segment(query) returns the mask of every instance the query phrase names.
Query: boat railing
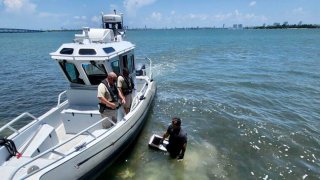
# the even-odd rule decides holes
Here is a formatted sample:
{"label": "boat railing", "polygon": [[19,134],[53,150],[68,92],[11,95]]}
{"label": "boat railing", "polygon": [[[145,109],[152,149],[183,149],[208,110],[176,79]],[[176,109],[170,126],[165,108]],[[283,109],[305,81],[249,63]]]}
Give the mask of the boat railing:
{"label": "boat railing", "polygon": [[[40,154],[23,164],[18,167],[12,174],[10,178],[11,179],[13,179],[15,175],[20,169],[34,161],[50,153],[56,154],[57,155],[61,157],[43,167],[40,168],[22,177],[21,179],[23,179],[27,178],[40,171],[48,167],[53,164],[59,160],[60,160],[75,152],[80,150],[88,144],[95,140],[110,130],[115,124],[109,117],[105,117],[103,118],[92,125],[83,130],[72,137],[66,140],[62,143],[55,146],[47,150]],[[66,144],[71,141],[80,136],[81,135],[89,135],[94,138],[92,139],[88,142],[83,142],[85,143],[81,144],[79,148],[75,147],[74,150],[66,154],[57,151],[58,148]],[[104,120],[108,120],[109,122],[113,124],[113,126],[103,133],[97,136],[88,131]]]}
{"label": "boat railing", "polygon": [[57,105],[58,107],[61,103],[61,99],[62,95],[65,95],[67,91],[64,91],[60,93],[58,97],[58,101]]}
{"label": "boat railing", "polygon": [[153,78],[152,67],[152,60],[151,59],[147,57],[143,58],[137,57],[136,60],[143,61],[148,61],[149,63],[149,73],[147,73],[147,75],[151,80]]}
{"label": "boat railing", "polygon": [[147,83],[145,83],[141,89],[137,94],[132,101],[133,102],[130,109],[133,110],[137,107],[139,101],[144,99],[145,97],[144,98],[144,93],[146,92],[148,85],[147,87]]}
{"label": "boat railing", "polygon": [[20,131],[13,127],[12,128],[12,124],[13,124],[21,119],[26,116],[29,117],[31,117],[34,121],[33,120],[32,124],[40,120],[33,115],[28,112],[25,112],[23,113],[14,119],[12,120],[8,123],[2,127],[0,129],[0,133],[4,130],[8,128],[9,129],[15,133],[17,134],[13,137],[11,138],[13,138],[19,134],[25,131],[28,128],[23,129],[23,131]]}
{"label": "boat railing", "polygon": [[[144,95],[148,87],[148,85],[147,81],[139,91],[135,97],[134,97],[132,101],[133,103],[132,102],[131,107],[130,109],[133,110],[136,108],[139,103],[137,103],[145,98]],[[152,77],[152,61],[151,59],[147,57],[143,58],[139,58],[139,57],[135,59],[142,61],[145,60],[149,61],[149,74],[146,74],[151,81]]]}
{"label": "boat railing", "polygon": [[146,58],[149,62],[149,67],[150,65],[149,70],[149,77],[151,80],[153,76],[152,71],[152,60],[150,58],[146,57]]}

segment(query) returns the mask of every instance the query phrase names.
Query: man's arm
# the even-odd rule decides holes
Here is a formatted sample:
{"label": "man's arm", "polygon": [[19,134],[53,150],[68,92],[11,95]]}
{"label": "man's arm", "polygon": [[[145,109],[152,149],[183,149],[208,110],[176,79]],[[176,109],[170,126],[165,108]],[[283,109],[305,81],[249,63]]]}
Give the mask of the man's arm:
{"label": "man's arm", "polygon": [[125,97],[123,92],[122,91],[122,86],[123,78],[120,76],[119,75],[117,82],[118,87],[117,88],[119,96],[121,100],[121,103],[123,104],[127,103],[125,101]]}
{"label": "man's arm", "polygon": [[185,150],[186,152],[187,142],[183,144],[181,151],[178,157],[178,161],[179,160],[184,158]]}
{"label": "man's arm", "polygon": [[118,89],[118,93],[121,100],[121,103],[123,104],[127,103],[125,101],[125,96],[123,95],[122,88],[118,88],[120,87],[116,88]]}
{"label": "man's arm", "polygon": [[164,132],[163,139],[163,140],[169,136],[169,133],[167,131],[165,134]]}
{"label": "man's arm", "polygon": [[163,136],[163,137],[160,142],[160,144],[163,144],[163,142],[169,135],[168,131],[166,131]]}
{"label": "man's arm", "polygon": [[113,109],[116,109],[116,104],[109,101],[104,97],[98,97],[102,104],[103,103],[107,105],[105,106],[107,106]]}

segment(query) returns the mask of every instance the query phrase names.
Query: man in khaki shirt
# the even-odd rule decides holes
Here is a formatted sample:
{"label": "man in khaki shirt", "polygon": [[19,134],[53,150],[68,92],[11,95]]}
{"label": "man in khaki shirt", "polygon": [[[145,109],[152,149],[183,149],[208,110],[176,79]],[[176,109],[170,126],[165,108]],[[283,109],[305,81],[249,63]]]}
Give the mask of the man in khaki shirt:
{"label": "man in khaki shirt", "polygon": [[129,113],[132,101],[132,93],[134,88],[134,84],[132,80],[129,76],[129,72],[127,68],[123,68],[123,72],[122,76],[119,76],[118,79],[117,83],[119,92],[119,96],[121,99],[125,99],[125,101],[123,104],[124,109],[126,114],[128,114]]}
{"label": "man in khaki shirt", "polygon": [[[105,80],[104,80],[100,83],[98,87],[97,98],[99,99],[100,111],[102,117],[110,117],[115,124],[117,121],[117,110],[120,106],[118,102],[118,90],[116,84],[117,80],[117,76],[114,72],[110,72]],[[107,120],[102,122],[102,126],[105,128],[111,127],[112,123]]]}

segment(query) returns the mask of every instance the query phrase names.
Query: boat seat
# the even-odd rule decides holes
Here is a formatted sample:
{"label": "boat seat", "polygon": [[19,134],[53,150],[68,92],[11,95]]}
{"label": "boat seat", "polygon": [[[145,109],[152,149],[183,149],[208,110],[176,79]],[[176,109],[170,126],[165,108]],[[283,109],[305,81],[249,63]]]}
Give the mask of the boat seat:
{"label": "boat seat", "polygon": [[9,166],[1,166],[1,173],[2,171],[1,176],[1,178],[4,179],[9,179],[11,178],[13,173],[16,171],[17,167]]}
{"label": "boat seat", "polygon": [[94,107],[95,106],[72,106],[67,109],[65,109],[60,113],[65,114],[73,114],[73,116],[76,114],[86,114],[91,116],[96,115],[100,115],[98,108],[98,106]]}
{"label": "boat seat", "polygon": [[[64,127],[67,134],[76,134],[88,127],[90,126],[101,119],[101,115],[100,114],[97,106],[78,106],[72,105],[62,111],[61,114],[62,122],[64,123]],[[98,128],[93,128],[92,130],[99,128],[97,127]]]}
{"label": "boat seat", "polygon": [[58,138],[54,128],[51,126],[47,124],[42,124],[44,125],[40,125],[39,129],[26,147],[26,148],[22,153],[23,156],[28,157],[33,157],[43,152],[52,147],[58,143]]}
{"label": "boat seat", "polygon": [[[13,174],[17,169],[19,167],[23,164],[24,164],[32,160],[32,158],[28,157],[22,157],[18,159],[16,157],[12,157],[11,159],[1,166],[1,169],[3,173],[1,175],[1,179],[10,179]],[[42,158],[38,158],[32,163],[25,166],[18,171],[16,172],[16,176],[19,177],[20,177],[26,174],[29,168],[35,165],[40,168],[42,168],[51,163],[55,161],[53,160]],[[15,179],[17,178],[12,178]]]}
{"label": "boat seat", "polygon": [[[97,94],[96,90],[86,89],[70,89],[66,92],[69,106],[65,108],[65,109],[61,111],[61,119],[64,125],[65,131],[68,134],[76,134],[78,133],[102,119],[101,115],[99,111]],[[101,123],[95,127],[91,128],[90,131],[92,131],[103,128],[102,127]],[[111,127],[111,122],[110,125]]]}
{"label": "boat seat", "polygon": [[93,106],[97,107],[98,103],[97,92],[96,90],[76,89],[68,89],[66,93],[69,105],[70,106]]}

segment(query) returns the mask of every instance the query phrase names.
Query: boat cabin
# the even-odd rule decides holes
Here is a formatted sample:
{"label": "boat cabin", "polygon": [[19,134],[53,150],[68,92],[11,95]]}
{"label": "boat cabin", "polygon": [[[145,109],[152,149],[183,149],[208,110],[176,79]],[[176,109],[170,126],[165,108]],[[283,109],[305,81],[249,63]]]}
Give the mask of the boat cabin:
{"label": "boat cabin", "polygon": [[134,50],[135,46],[131,43],[127,41],[118,41],[110,36],[110,29],[91,29],[85,28],[83,35],[76,35],[74,43],[63,44],[55,53],[51,53],[51,57],[57,61],[66,79],[74,86],[87,86],[98,85],[102,80],[106,78],[107,74],[112,71],[118,75],[122,74],[123,68],[127,68],[129,71],[132,78],[135,78],[135,63]]}

